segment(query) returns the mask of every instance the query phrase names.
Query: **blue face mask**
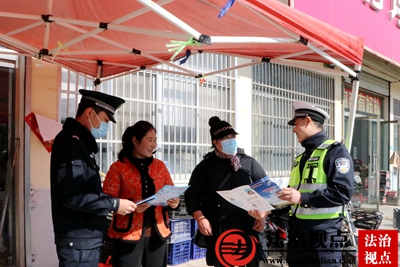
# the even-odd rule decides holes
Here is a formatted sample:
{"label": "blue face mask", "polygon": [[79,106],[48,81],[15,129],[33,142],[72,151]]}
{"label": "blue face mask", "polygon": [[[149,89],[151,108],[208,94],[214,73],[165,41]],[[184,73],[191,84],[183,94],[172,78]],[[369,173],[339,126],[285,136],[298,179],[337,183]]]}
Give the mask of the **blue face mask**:
{"label": "blue face mask", "polygon": [[222,152],[229,155],[235,155],[238,147],[236,138],[231,138],[229,139],[228,139],[221,141],[222,148]]}
{"label": "blue face mask", "polygon": [[100,124],[99,128],[94,128],[90,119],[89,121],[92,127],[91,129],[91,133],[94,138],[97,139],[101,138],[106,136],[108,130],[109,124],[100,120],[100,119],[95,112],[94,113],[100,122]]}

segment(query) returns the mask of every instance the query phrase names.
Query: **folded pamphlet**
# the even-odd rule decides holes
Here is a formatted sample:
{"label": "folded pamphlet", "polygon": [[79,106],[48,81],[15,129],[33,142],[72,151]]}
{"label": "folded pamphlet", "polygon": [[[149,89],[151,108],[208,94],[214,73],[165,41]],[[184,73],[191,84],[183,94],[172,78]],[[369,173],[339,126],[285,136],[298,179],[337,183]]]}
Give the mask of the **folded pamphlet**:
{"label": "folded pamphlet", "polygon": [[156,194],[151,196],[136,203],[138,205],[145,203],[146,203],[157,206],[166,206],[167,204],[167,200],[180,197],[187,189],[190,186],[179,186],[165,185],[164,187],[159,190]]}
{"label": "folded pamphlet", "polygon": [[247,211],[251,210],[256,209],[260,211],[267,211],[284,206],[290,205],[290,203],[286,201],[279,199],[277,192],[281,191],[281,188],[274,182],[267,177],[265,177],[250,184],[238,187],[231,190],[219,191],[216,192],[229,202]]}

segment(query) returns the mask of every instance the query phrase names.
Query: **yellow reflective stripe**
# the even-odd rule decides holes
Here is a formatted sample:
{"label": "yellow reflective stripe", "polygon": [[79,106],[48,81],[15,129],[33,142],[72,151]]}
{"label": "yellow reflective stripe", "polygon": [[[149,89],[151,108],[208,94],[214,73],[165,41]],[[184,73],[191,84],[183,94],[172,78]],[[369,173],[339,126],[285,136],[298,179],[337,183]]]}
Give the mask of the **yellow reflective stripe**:
{"label": "yellow reflective stripe", "polygon": [[339,218],[341,217],[341,213],[332,213],[328,214],[318,214],[310,216],[311,215],[300,215],[296,214],[296,217],[300,219],[314,220],[323,219],[332,219]]}
{"label": "yellow reflective stripe", "polygon": [[[312,215],[313,217],[318,215],[322,215],[339,213],[343,210],[342,206],[326,208],[320,208],[314,209],[308,208],[304,208],[300,206],[299,205],[296,212],[296,216],[299,215]],[[291,205],[292,213],[295,210],[297,205]]]}

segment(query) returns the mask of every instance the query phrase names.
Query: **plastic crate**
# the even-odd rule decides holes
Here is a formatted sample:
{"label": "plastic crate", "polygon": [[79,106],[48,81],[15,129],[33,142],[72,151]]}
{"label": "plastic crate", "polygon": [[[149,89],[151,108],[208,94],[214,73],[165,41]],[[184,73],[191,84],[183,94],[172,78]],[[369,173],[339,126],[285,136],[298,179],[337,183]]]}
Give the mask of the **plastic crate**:
{"label": "plastic crate", "polygon": [[173,211],[168,211],[169,217],[172,219],[191,219],[192,217],[192,216],[188,214],[186,210],[185,211],[179,210],[171,210]]}
{"label": "plastic crate", "polygon": [[168,211],[169,217],[172,219],[191,219],[192,217],[192,216],[188,214],[186,207],[185,201],[184,199],[184,195],[181,195],[180,197],[180,201],[179,208],[175,209],[177,210],[172,210]]}
{"label": "plastic crate", "polygon": [[191,236],[191,219],[183,219],[181,220],[171,220],[171,231],[172,233],[169,242],[172,243],[176,243],[189,240],[190,242]]}
{"label": "plastic crate", "polygon": [[193,260],[204,258],[206,255],[207,249],[205,248],[200,248],[194,244],[193,239],[191,241],[191,248],[190,259]]}
{"label": "plastic crate", "polygon": [[168,265],[175,265],[190,261],[191,241],[192,240],[187,240],[189,241],[185,241],[177,243],[169,243],[168,246]]}
{"label": "plastic crate", "polygon": [[196,220],[194,219],[192,219],[191,222],[191,238],[193,238],[195,233],[198,228],[198,224]]}

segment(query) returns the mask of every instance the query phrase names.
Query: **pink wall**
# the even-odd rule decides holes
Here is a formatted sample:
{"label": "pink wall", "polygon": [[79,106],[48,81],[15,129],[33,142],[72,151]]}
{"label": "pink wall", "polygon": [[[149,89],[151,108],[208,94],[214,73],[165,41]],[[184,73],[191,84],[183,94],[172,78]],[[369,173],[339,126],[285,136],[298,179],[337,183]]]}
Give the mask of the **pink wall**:
{"label": "pink wall", "polygon": [[[386,57],[400,64],[400,2],[397,6],[397,15],[391,20],[389,14],[392,6],[400,0],[369,0],[370,3],[364,3],[364,0],[324,0],[320,1],[300,0],[294,0],[294,8],[301,11],[338,28],[354,35],[363,37],[365,41],[365,46]],[[370,4],[374,4],[378,5],[383,2],[383,8],[380,10],[375,10]]]}

